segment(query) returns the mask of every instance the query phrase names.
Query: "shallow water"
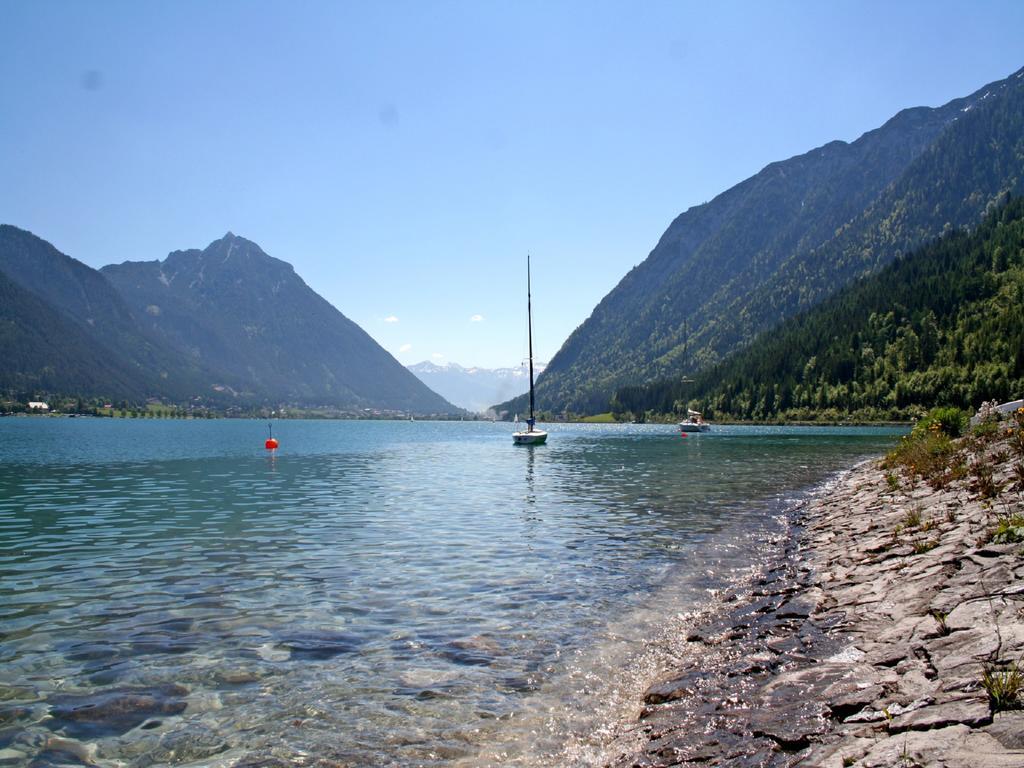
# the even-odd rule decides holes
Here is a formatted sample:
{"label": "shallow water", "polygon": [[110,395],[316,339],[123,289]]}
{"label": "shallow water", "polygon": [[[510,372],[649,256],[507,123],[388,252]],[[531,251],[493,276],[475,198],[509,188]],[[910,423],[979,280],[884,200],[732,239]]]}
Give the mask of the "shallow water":
{"label": "shallow water", "polygon": [[0,761],[57,765],[70,754],[102,765],[207,764],[274,755],[287,761],[323,757],[354,765],[513,764],[586,764],[596,756],[606,727],[637,704],[638,678],[653,673],[650,651],[671,622],[757,563],[787,501],[838,469],[893,444],[894,430],[724,427],[683,438],[671,427],[636,425],[552,425],[548,446],[514,447],[508,425],[482,423],[285,421],[273,427],[282,447],[272,456],[261,448],[267,425],[254,421],[152,421],[32,418],[0,420]]}

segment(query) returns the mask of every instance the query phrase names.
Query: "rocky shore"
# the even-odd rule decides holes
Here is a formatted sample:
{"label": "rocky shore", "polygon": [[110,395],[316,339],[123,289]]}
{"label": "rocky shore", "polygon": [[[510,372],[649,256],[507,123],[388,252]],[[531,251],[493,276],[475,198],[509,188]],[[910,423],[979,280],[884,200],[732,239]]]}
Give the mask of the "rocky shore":
{"label": "rocky shore", "polygon": [[790,536],[778,561],[754,581],[727,594],[719,609],[690,631],[673,672],[647,690],[640,719],[613,744],[613,768],[714,765],[745,766],[921,766],[1024,767],[1024,709],[1013,688],[1024,684],[1024,477],[1002,427],[998,438],[960,448],[960,471],[943,470],[928,482],[912,473],[884,472],[876,459],[854,468],[794,512]]}

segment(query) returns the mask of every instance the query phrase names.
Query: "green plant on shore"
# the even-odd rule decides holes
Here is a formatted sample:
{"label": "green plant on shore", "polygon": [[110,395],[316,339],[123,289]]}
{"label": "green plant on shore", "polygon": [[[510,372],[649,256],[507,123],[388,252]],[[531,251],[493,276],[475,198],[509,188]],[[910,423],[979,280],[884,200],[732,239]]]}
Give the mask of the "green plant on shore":
{"label": "green plant on shore", "polygon": [[[920,507],[915,506],[905,512],[901,520],[893,530],[892,536],[893,546],[901,543],[901,535],[906,532],[911,533],[917,532],[923,534],[935,529],[939,525],[934,518],[925,520]],[[939,542],[937,537],[924,538],[916,537],[911,544],[914,554],[922,554],[938,546]]]}
{"label": "green plant on shore", "polygon": [[991,533],[990,539],[993,543],[1000,544],[1017,543],[1024,542],[1024,514],[1018,513],[1006,514],[997,516],[996,523]]}
{"label": "green plant on shore", "polygon": [[948,613],[934,609],[933,608],[929,613],[938,625],[939,634],[942,636],[948,636],[951,632],[951,631],[947,624]]}
{"label": "green plant on shore", "polygon": [[1019,409],[1015,414],[1010,426],[1007,430],[1008,443],[1011,449],[1020,457],[1024,457],[1024,413],[1021,413],[1024,409]]}
{"label": "green plant on shore", "polygon": [[972,476],[971,489],[984,499],[991,499],[997,497],[1002,489],[1002,485],[994,477],[994,473],[992,465],[981,459],[972,464],[970,468]]}
{"label": "green plant on shore", "polygon": [[916,425],[911,434],[903,438],[895,449],[887,455],[882,464],[883,469],[891,470],[900,469],[910,478],[919,477],[929,480],[940,478],[949,470],[953,459],[957,452],[947,428],[959,435],[959,431],[952,425],[946,426],[946,419],[933,419],[927,416]]}
{"label": "green plant on shore", "polygon": [[993,440],[1000,432],[999,424],[995,422],[983,422],[973,427],[970,434],[977,442],[983,445]]}
{"label": "green plant on shore", "polygon": [[966,463],[962,459],[962,454],[958,453],[951,457],[947,466],[940,471],[936,471],[928,480],[929,486],[935,490],[942,490],[948,487],[952,482],[965,479],[968,473],[968,468]]}
{"label": "green plant on shore", "polygon": [[918,528],[922,522],[921,508],[913,507],[905,513],[902,522],[902,527],[905,529],[911,529]]}
{"label": "green plant on shore", "polygon": [[896,546],[902,543],[902,537],[904,533],[913,531],[920,518],[920,513],[916,509],[905,512],[899,523],[894,526],[891,536],[891,546]]}
{"label": "green plant on shore", "polygon": [[995,712],[1020,708],[1023,703],[1020,696],[1024,691],[1024,674],[1018,662],[1014,662],[1002,668],[992,664],[986,665],[982,677],[982,685],[989,697],[990,709]]}
{"label": "green plant on shore", "polygon": [[938,538],[930,538],[926,539],[920,539],[915,541],[913,545],[913,550],[914,554],[923,554],[937,547],[939,543]]}
{"label": "green plant on shore", "polygon": [[903,738],[903,751],[899,757],[899,768],[925,768],[925,766],[913,758],[910,757],[910,754],[907,750],[906,738]]}
{"label": "green plant on shore", "polygon": [[889,490],[894,492],[900,490],[900,481],[897,475],[891,471],[886,473],[885,477]]}
{"label": "green plant on shore", "polygon": [[915,426],[914,431],[926,431],[942,433],[951,438],[955,438],[962,435],[969,422],[967,413],[955,407],[937,407],[930,410]]}
{"label": "green plant on shore", "polygon": [[911,532],[916,531],[925,533],[936,528],[938,524],[935,519],[931,519],[925,520],[920,507],[915,506],[905,512],[899,523],[894,527],[894,538],[898,539],[900,534],[904,532]]}
{"label": "green plant on shore", "polygon": [[899,768],[925,768],[923,765],[909,754],[907,741],[905,737],[903,749],[901,753],[899,764]]}

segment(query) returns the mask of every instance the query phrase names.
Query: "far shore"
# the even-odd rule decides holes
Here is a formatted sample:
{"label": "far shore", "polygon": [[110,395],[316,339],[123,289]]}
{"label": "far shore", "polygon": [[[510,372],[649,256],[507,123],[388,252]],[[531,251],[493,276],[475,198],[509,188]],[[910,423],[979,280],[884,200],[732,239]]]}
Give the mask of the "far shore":
{"label": "far shore", "polygon": [[[169,409],[150,412],[140,411],[134,416],[128,411],[108,410],[102,413],[72,412],[0,412],[0,418],[103,418],[149,420],[197,420],[220,419],[376,421],[406,421],[410,420],[427,422],[474,421],[513,424],[510,420],[493,419],[481,414],[450,415],[446,416],[432,415],[387,414],[375,415],[348,415],[310,411],[298,411],[268,415],[256,413],[229,413],[214,411],[205,411],[193,414],[171,415]],[[708,422],[714,431],[714,426],[751,426],[848,427],[882,427],[909,428],[914,423],[909,421],[829,420],[766,420],[723,420]],[[592,424],[629,426],[637,423],[666,426],[675,425],[680,417],[667,417],[662,419],[639,422],[586,417],[566,420],[538,420],[538,424]]]}

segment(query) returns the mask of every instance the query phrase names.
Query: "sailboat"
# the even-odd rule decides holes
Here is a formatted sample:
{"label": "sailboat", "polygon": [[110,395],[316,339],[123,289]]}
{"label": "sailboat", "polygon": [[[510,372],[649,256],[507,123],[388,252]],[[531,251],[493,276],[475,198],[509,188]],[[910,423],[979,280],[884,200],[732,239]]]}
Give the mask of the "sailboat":
{"label": "sailboat", "polygon": [[535,445],[542,444],[546,441],[548,433],[535,428],[535,421],[534,412],[535,406],[532,340],[532,318],[530,272],[530,258],[528,254],[527,269],[527,289],[529,362],[530,394],[529,403],[530,407],[526,430],[513,432],[513,440],[515,445]]}

